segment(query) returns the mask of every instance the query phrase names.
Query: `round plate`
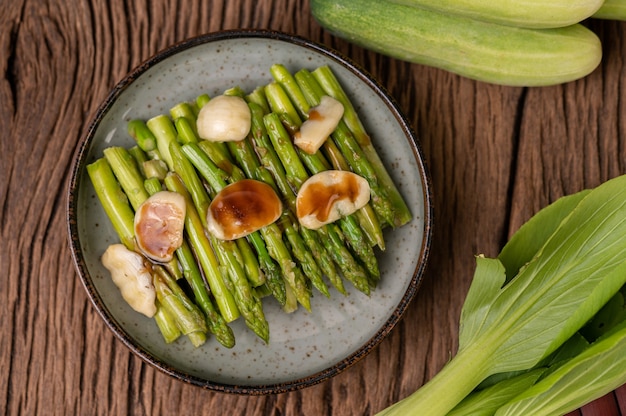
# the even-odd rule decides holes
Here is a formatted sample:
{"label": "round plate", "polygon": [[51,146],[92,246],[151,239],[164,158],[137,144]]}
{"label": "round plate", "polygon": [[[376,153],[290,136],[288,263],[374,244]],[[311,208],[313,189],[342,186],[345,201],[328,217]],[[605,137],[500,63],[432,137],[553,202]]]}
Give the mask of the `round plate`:
{"label": "round plate", "polygon": [[[341,372],[369,353],[396,325],[418,289],[427,259],[431,225],[431,205],[427,175],[421,150],[411,129],[394,102],[372,78],[344,57],[322,46],[300,38],[276,32],[239,30],[215,33],[191,39],[170,47],[147,61],[124,78],[113,90],[99,109],[77,152],[73,167],[68,199],[68,227],[72,252],[77,271],[94,306],[116,336],[136,354],[159,369],[181,380],[213,390],[246,394],[266,394],[293,390],[318,383]],[[116,243],[118,239],[96,196],[84,167],[101,156],[104,148],[114,145],[129,147],[135,144],[126,132],[126,123],[133,118],[147,119],[165,113],[178,102],[194,100],[201,92],[216,96],[228,88],[239,86],[248,91],[272,81],[269,70],[273,63],[281,63],[294,72],[303,68],[312,70],[321,65],[329,65],[351,98],[381,157],[412,211],[413,221],[399,228],[386,231],[386,250],[379,255],[381,282],[369,298],[347,285],[348,297],[331,290],[331,299],[314,292],[311,314],[301,308],[293,314],[285,314],[274,300],[263,301],[270,328],[270,343],[266,344],[245,327],[241,319],[231,324],[236,336],[236,346],[229,350],[210,338],[205,345],[195,349],[185,337],[169,345],[164,342],[153,320],[134,312],[124,301],[99,258],[109,244]]]}

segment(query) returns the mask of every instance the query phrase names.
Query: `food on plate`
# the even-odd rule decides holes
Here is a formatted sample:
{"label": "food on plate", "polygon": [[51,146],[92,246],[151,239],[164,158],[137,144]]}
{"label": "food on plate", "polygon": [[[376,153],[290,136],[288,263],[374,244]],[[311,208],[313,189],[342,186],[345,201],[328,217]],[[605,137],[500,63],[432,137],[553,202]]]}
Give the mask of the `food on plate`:
{"label": "food on plate", "polygon": [[218,238],[224,240],[233,240],[244,237],[273,223],[279,218],[282,212],[282,203],[273,188],[264,182],[251,179],[244,179],[226,186],[215,195],[207,211],[207,230]]}
{"label": "food on plate", "polygon": [[[264,311],[264,302],[276,301],[287,314],[302,308],[312,314],[311,299],[315,291],[331,299],[334,291],[348,297],[350,286],[368,296],[381,278],[375,250],[385,250],[383,229],[402,227],[412,219],[411,212],[378,155],[348,96],[328,66],[291,73],[280,63],[270,68],[272,79],[250,92],[235,86],[212,98],[200,91],[194,100],[181,101],[166,114],[157,114],[147,120],[133,119],[128,122],[128,134],[137,144],[128,148],[112,146],[103,150],[103,156],[86,167],[96,194],[120,239],[119,247],[142,258],[154,288],[151,314],[167,343],[186,335],[195,347],[204,344],[211,333],[226,348],[236,345],[230,323],[240,319],[261,339],[269,343],[270,325]],[[332,198],[331,189],[341,198],[325,202],[328,216],[313,227],[302,226],[312,222],[298,213],[298,206],[316,199]]]}
{"label": "food on plate", "polygon": [[297,215],[301,224],[310,229],[317,229],[327,224],[335,222],[341,218],[352,214],[367,204],[370,198],[370,190],[368,182],[360,176],[348,171],[330,170],[320,172],[307,179],[299,190],[296,202]]}
{"label": "food on plate", "polygon": [[214,141],[239,141],[244,139],[247,135],[250,129],[251,123],[251,117],[249,107],[243,98],[237,96],[221,95],[209,100],[199,111],[196,122],[199,138]]}
{"label": "food on plate", "polygon": [[156,312],[155,299],[156,301],[156,293],[152,281],[152,275],[145,263],[145,259],[141,255],[134,251],[128,249],[122,244],[111,244],[103,254],[101,260],[103,265],[110,271],[112,280],[120,290],[124,299],[134,310],[143,314],[151,318]]}
{"label": "food on plate", "polygon": [[159,191],[151,196],[141,204],[135,213],[134,224],[135,238],[139,249],[149,258],[158,262],[167,262],[172,260],[175,251],[182,246],[185,211],[186,207],[184,198],[180,194],[166,191]]}

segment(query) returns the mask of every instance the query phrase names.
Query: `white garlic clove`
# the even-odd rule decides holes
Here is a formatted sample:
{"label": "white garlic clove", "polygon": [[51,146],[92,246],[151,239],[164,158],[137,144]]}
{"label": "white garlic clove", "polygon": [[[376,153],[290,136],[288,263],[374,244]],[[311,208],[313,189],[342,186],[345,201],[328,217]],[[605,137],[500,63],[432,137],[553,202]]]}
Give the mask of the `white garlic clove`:
{"label": "white garlic clove", "polygon": [[206,140],[219,142],[234,141],[239,141],[245,139],[251,128],[251,112],[247,104],[243,98],[236,96],[220,95],[209,100],[200,110],[197,119],[197,129],[199,137]]}
{"label": "white garlic clove", "polygon": [[186,212],[185,198],[176,192],[160,191],[149,197],[137,210],[135,214],[134,224],[135,236],[138,247],[149,258],[158,262],[167,262],[172,260],[175,250],[179,248],[183,242],[184,223]]}
{"label": "white garlic clove", "polygon": [[294,134],[294,144],[309,154],[314,154],[323,144],[336,128],[344,113],[344,107],[339,101],[329,96],[322,96],[319,104],[309,110],[307,120],[302,124],[300,130]]}
{"label": "white garlic clove", "polygon": [[103,265],[111,273],[111,277],[114,283],[119,289],[124,300],[136,311],[143,314],[148,317],[152,317],[156,312],[156,303],[155,305],[156,293],[152,281],[152,276],[149,270],[146,266],[144,257],[137,253],[128,249],[122,244],[113,244],[108,247],[101,259]]}
{"label": "white garlic clove", "polygon": [[301,187],[296,198],[296,207],[298,220],[305,228],[316,229],[353,213],[367,204],[370,199],[370,186],[366,179],[354,173],[347,171],[329,170],[312,175]]}
{"label": "white garlic clove", "polygon": [[207,228],[210,233],[222,240],[232,240],[243,237],[276,221],[282,213],[282,202],[272,187],[263,182],[250,179],[245,179],[233,183],[222,189],[215,197],[209,207],[207,214]]}

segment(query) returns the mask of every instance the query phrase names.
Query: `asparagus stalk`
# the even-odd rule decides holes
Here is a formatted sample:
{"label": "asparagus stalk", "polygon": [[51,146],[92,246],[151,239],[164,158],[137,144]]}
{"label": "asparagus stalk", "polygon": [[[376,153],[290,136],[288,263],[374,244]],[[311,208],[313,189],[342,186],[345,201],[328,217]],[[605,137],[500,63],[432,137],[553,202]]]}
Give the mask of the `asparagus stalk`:
{"label": "asparagus stalk", "polygon": [[116,146],[107,148],[103,152],[104,156],[109,163],[113,172],[120,184],[123,190],[127,196],[132,207],[136,211],[139,207],[149,196],[144,187],[144,179],[134,159],[126,148]]}
{"label": "asparagus stalk", "polygon": [[[384,235],[378,218],[370,203],[369,203],[354,214],[357,218],[358,222],[366,237],[370,246],[377,246],[384,251],[386,246],[385,245]],[[350,167],[343,156],[340,151],[332,141],[326,141],[323,147],[333,168],[339,170],[350,171]]]}
{"label": "asparagus stalk", "polygon": [[[180,102],[170,109],[170,116],[175,122],[180,119],[188,120],[188,126],[193,133],[193,137],[197,137],[198,134],[196,125],[194,121],[196,120],[196,113],[193,108],[191,104],[186,102]],[[176,130],[179,130],[178,125]]]}
{"label": "asparagus stalk", "polygon": [[202,310],[207,318],[208,329],[216,338],[221,344],[228,348],[232,348],[235,344],[234,334],[224,318],[218,311],[213,303],[207,290],[199,268],[189,244],[185,241],[181,247],[177,250],[177,255],[182,268],[184,277],[191,287],[195,297],[195,301]]}
{"label": "asparagus stalk", "polygon": [[144,168],[144,164],[150,160],[147,155],[139,146],[135,145],[128,149],[129,154],[133,157],[141,173],[144,177],[146,176]]}
{"label": "asparagus stalk", "polygon": [[[195,209],[187,191],[183,186],[178,189],[179,193],[183,192],[186,198],[187,214],[185,220],[185,229],[193,251],[207,280],[208,285],[213,294],[221,317],[226,322],[232,322],[239,317],[240,313],[232,295],[226,286],[219,265],[209,241],[204,234],[203,224],[199,215]],[[163,161],[157,147],[157,138],[143,121],[137,119],[131,121],[132,125],[128,128],[138,137],[152,137],[154,141],[154,147],[152,153],[148,154],[155,161]],[[160,123],[165,124],[158,131],[172,131],[168,117],[157,117],[150,120],[154,128],[158,128]],[[158,138],[162,141],[161,148],[169,147],[172,140],[172,135],[160,134]],[[228,330],[223,329],[219,330],[225,334],[222,339],[217,339],[227,345],[231,342],[228,339]],[[158,184],[145,180],[144,185],[148,183],[155,192],[158,188]],[[204,299],[204,293],[196,293],[196,298]],[[177,182],[170,177],[170,187]],[[220,325],[218,317],[212,325]],[[192,285],[193,288],[200,285]],[[171,168],[166,165],[166,169]],[[210,307],[205,304],[205,308]]]}
{"label": "asparagus stalk", "polygon": [[105,158],[100,158],[91,164],[87,165],[87,171],[95,190],[97,196],[102,205],[105,212],[112,224],[121,241],[128,249],[136,251],[137,249],[134,236],[134,214],[127,197],[113,173],[109,164]]}
{"label": "asparagus stalk", "polygon": [[[291,245],[293,254],[299,262],[305,274],[311,281],[314,286],[326,297],[330,296],[328,289],[323,279],[323,274],[321,269],[316,262],[311,252],[307,248],[299,233],[295,230],[290,222],[285,221],[280,223],[284,225],[285,234]],[[236,143],[229,143],[229,149],[249,177],[255,178],[259,180],[263,180],[275,189],[277,188],[272,176],[264,177],[258,172],[269,172],[261,166],[248,140],[244,140]]]}
{"label": "asparagus stalk", "polygon": [[186,207],[185,230],[187,234],[191,248],[202,270],[213,295],[221,315],[226,322],[231,322],[237,319],[240,315],[238,307],[232,294],[226,285],[217,259],[210,242],[205,232],[199,215],[188,192],[179,176],[171,172],[165,179],[165,185],[169,190],[180,193],[186,199]]}
{"label": "asparagus stalk", "polygon": [[[286,94],[291,98],[302,117],[307,117],[310,108],[319,104],[321,97],[321,90],[316,84],[312,77],[303,78],[301,83],[300,78],[291,76],[284,66],[275,64],[272,68],[272,73],[280,85],[284,85]],[[380,279],[380,274],[375,254],[358,221],[355,213],[341,218],[338,223],[351,246],[359,258],[365,265],[371,276],[376,280]],[[309,170],[314,174],[326,170],[326,164],[322,160],[322,155],[318,152],[309,156]],[[343,150],[351,155],[351,159],[355,164],[355,154],[351,148]],[[377,234],[377,239],[383,239],[381,229],[371,231]],[[279,94],[274,100],[281,100],[285,98]],[[307,74],[304,69],[297,74]],[[364,224],[372,224],[371,220]],[[325,142],[332,142],[332,138]],[[361,210],[362,214],[368,211]],[[362,174],[363,170],[356,172]],[[301,88],[302,85],[309,88]]]}
{"label": "asparagus stalk", "polygon": [[264,114],[262,108],[250,101],[249,105],[252,115],[252,132],[250,139],[255,151],[258,156],[261,163],[267,170],[271,172],[276,186],[283,197],[288,206],[288,211],[284,214],[287,218],[281,221],[290,223],[293,228],[299,230],[301,236],[323,272],[335,288],[342,294],[346,294],[345,288],[341,276],[338,274],[332,257],[321,242],[317,233],[304,227],[299,227],[298,222],[294,215],[296,210],[295,204],[296,196],[293,189],[290,185],[280,159],[272,146],[264,124],[263,118]]}
{"label": "asparagus stalk", "polygon": [[159,302],[167,312],[177,316],[176,322],[182,334],[187,335],[194,346],[198,347],[206,342],[206,334],[207,330],[206,323],[202,314],[194,303],[190,301],[176,282],[162,267],[156,266],[153,269],[153,282],[155,289],[157,298]]}
{"label": "asparagus stalk", "polygon": [[[295,266],[290,253],[283,243],[282,234],[275,224],[270,224],[259,231],[262,241],[256,240],[255,236],[259,234],[254,233],[250,235],[255,239],[253,244],[259,244],[259,258],[262,263],[266,261],[271,273],[268,277],[268,284],[274,296],[278,296],[279,301],[283,306],[286,301],[286,296],[283,278],[284,275],[292,287],[296,292],[298,300],[306,309],[310,311],[310,293],[299,270]],[[182,147],[185,154],[198,171],[217,192],[227,185],[224,174],[204,152],[198,146],[190,144]],[[283,274],[276,273],[271,257],[277,261]],[[268,259],[263,254],[263,250],[268,254]]]}
{"label": "asparagus stalk", "polygon": [[[177,132],[173,123],[167,116],[159,115],[148,120],[147,125],[154,134],[157,139],[157,146],[161,154],[168,164],[170,170],[180,174],[195,204],[201,219],[203,226],[206,226],[206,215],[210,202],[205,190],[203,184],[195,172],[191,164],[182,153],[181,147],[177,141]],[[227,266],[232,274],[236,272],[232,269],[239,268],[242,263],[244,264],[244,273],[247,279],[253,282],[257,282],[261,279],[259,275],[260,269],[257,259],[253,256],[247,255],[243,256],[239,247],[234,243],[219,241],[220,246],[227,246],[228,256],[233,255],[237,263]],[[162,153],[164,149],[167,149],[167,157]],[[223,261],[227,260],[218,252],[218,257],[221,256]],[[173,151],[175,155],[171,154]]]}
{"label": "asparagus stalk", "polygon": [[[308,114],[311,107],[319,104],[321,97],[324,93],[317,81],[313,79],[308,71],[304,70],[298,72],[295,77],[290,73],[284,65],[276,64],[271,67],[271,72],[274,78],[284,89],[286,93],[301,117],[304,119],[308,118]],[[380,223],[370,202],[355,214],[363,231],[367,237],[370,245],[377,245],[384,251],[384,239]],[[352,170],[340,150],[332,139],[324,142],[323,148],[326,153],[333,168],[340,170]]]}
{"label": "asparagus stalk", "polygon": [[254,103],[262,109],[263,113],[269,113],[270,111],[269,105],[266,99],[264,92],[264,86],[259,86],[246,96],[245,98],[248,103]]}
{"label": "asparagus stalk", "polygon": [[344,120],[347,126],[357,140],[365,155],[374,170],[379,181],[386,191],[393,205],[395,214],[395,221],[394,226],[397,227],[407,223],[412,219],[412,215],[407,205],[381,160],[352,103],[348,96],[333,72],[328,66],[323,66],[316,68],[312,73],[326,93],[344,104]]}
{"label": "asparagus stalk", "polygon": [[159,302],[157,298],[155,302],[156,306],[156,312],[154,316],[155,321],[166,343],[172,343],[182,335],[180,330],[172,314],[167,311],[160,302]]}
{"label": "asparagus stalk", "polygon": [[[374,280],[378,280],[380,276],[376,257],[372,248],[368,241],[364,236],[355,216],[352,215],[341,218],[338,222],[349,243],[359,258],[366,266],[371,276]],[[295,124],[295,129],[299,128],[302,122],[295,108],[291,103],[289,97],[280,84],[276,84],[268,89],[268,98],[271,106],[279,111],[285,111],[285,115],[289,116]],[[314,154],[309,154],[305,152],[297,153],[302,161],[307,164],[309,170],[314,174],[328,169],[329,165],[319,151]],[[303,113],[308,112],[307,105],[303,100],[304,96],[298,88],[294,81],[285,83],[290,85],[295,99],[301,103]],[[295,145],[285,143],[280,147],[285,147],[284,151],[291,152],[295,151]],[[284,75],[287,70],[284,70],[282,80],[289,79]],[[274,66],[275,74],[277,69],[283,68]],[[294,174],[301,175],[299,170]],[[303,179],[309,178],[306,174]]]}
{"label": "asparagus stalk", "polygon": [[127,130],[129,134],[136,142],[139,148],[145,152],[150,159],[159,159],[158,155],[156,138],[143,121],[138,119],[133,119],[127,125]]}
{"label": "asparagus stalk", "polygon": [[[334,224],[328,224],[317,230],[323,234],[323,243],[332,246],[326,246],[327,250],[332,256],[345,277],[359,290],[368,295],[370,294],[369,279],[367,272],[362,267],[354,258],[352,254],[343,243],[338,227]],[[297,184],[297,190],[303,182],[307,180],[308,173],[297,156],[293,145],[287,132],[283,126],[277,113],[269,113],[264,116],[264,120],[267,131],[271,141],[285,169],[287,178],[291,178],[291,183]]]}
{"label": "asparagus stalk", "polygon": [[[224,318],[217,313],[211,301],[201,276],[187,243],[177,250],[177,261],[168,262],[168,270],[177,280],[184,276],[190,285],[195,297],[206,316],[211,332],[215,334],[219,342],[228,347],[232,347],[234,343],[234,336],[231,329],[226,326]],[[146,189],[144,185],[147,181],[143,181],[136,166],[124,148],[118,147],[111,147],[104,150],[105,155],[127,195],[132,195],[133,207],[137,208],[150,196],[163,188],[158,180],[148,182],[150,190]],[[179,267],[178,261],[184,262]]]}
{"label": "asparagus stalk", "polygon": [[[134,159],[126,148],[115,146],[107,148],[103,151],[104,155],[121,186],[128,198],[134,211],[136,211],[140,206],[150,196],[144,187],[144,179]],[[165,265],[170,273],[178,280],[182,275],[176,259],[173,259]]]}
{"label": "asparagus stalk", "polygon": [[[105,158],[100,158],[93,163],[87,166],[88,175],[94,186],[97,195],[108,217],[112,223],[121,241],[128,249],[137,251],[134,235],[134,214],[127,197],[115,176],[108,162]],[[166,342],[172,342],[175,338],[176,331],[173,331],[171,325],[172,321],[178,322],[188,320],[187,316],[179,315],[180,310],[170,310],[160,311],[159,308],[164,308],[163,301],[156,302],[157,308],[156,323]]]}
{"label": "asparagus stalk", "polygon": [[[216,338],[221,344],[228,348],[232,348],[235,344],[235,340],[233,331],[227,324],[226,320],[222,317],[216,308],[211,299],[197,262],[187,240],[185,240],[182,246],[175,251],[180,265],[183,276],[191,288],[196,302],[206,316],[208,329]],[[144,181],[144,186],[147,192],[151,195],[162,190],[162,184],[157,178],[150,178]]]}
{"label": "asparagus stalk", "polygon": [[[358,143],[353,137],[342,119],[329,139],[337,146],[353,171],[366,179],[370,185],[372,193],[372,204],[376,212],[381,219],[391,226],[395,226],[395,211],[385,188],[380,186],[378,178],[375,172]],[[296,84],[301,90],[307,101],[310,106],[314,106],[318,105],[322,96],[325,95],[321,87],[308,70],[302,69],[296,73],[294,77]]]}
{"label": "asparagus stalk", "polygon": [[[227,274],[232,285],[233,295],[240,311],[247,325],[251,329],[262,339],[267,342],[269,341],[269,326],[265,318],[260,299],[255,295],[251,288],[247,277],[241,264],[243,260],[236,244],[232,241],[219,240],[209,233],[209,239],[215,248],[215,252],[220,262],[227,270]],[[174,170],[179,176],[190,195],[205,227],[206,227],[206,211],[210,203],[208,196],[203,188],[195,170],[189,161],[184,155],[179,144],[174,141],[170,143],[170,156],[172,157]]]}

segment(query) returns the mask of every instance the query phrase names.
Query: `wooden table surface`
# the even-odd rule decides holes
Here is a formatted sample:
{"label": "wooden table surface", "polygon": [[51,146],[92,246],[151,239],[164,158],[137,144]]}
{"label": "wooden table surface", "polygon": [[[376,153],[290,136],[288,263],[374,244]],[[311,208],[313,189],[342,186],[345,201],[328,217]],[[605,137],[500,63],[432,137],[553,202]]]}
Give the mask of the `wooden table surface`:
{"label": "wooden table surface", "polygon": [[[408,395],[436,373],[456,348],[459,312],[473,273],[475,253],[495,256],[510,235],[535,212],[561,196],[597,185],[626,171],[626,23],[595,20],[587,21],[605,45],[602,65],[588,77],[565,85],[542,88],[513,88],[475,82],[443,71],[390,59],[353,46],[325,32],[310,16],[308,2],[287,0],[190,1],[140,0],[0,0],[0,221],[3,241],[0,251],[0,414],[117,415],[369,415]],[[249,397],[216,393],[179,382],[141,361],[113,336],[90,303],[71,262],[66,229],[66,186],[73,154],[99,104],[122,77],[141,62],[170,44],[195,35],[233,28],[267,28],[293,33],[328,45],[349,56],[377,78],[397,100],[415,128],[430,167],[435,203],[435,226],[430,261],[423,286],[400,324],[370,355],[330,381],[299,391],[275,396]],[[573,414],[592,416],[626,414],[626,391],[623,387]]]}

